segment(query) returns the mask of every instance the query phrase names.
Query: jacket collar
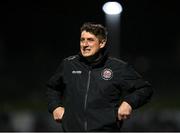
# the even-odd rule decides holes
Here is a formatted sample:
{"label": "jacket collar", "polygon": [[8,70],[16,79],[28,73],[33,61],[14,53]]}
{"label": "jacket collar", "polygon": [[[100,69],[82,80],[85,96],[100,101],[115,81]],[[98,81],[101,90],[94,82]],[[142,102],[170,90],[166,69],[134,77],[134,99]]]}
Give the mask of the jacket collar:
{"label": "jacket collar", "polygon": [[89,58],[86,58],[82,56],[81,52],[79,52],[78,56],[79,54],[79,61],[83,63],[90,68],[95,68],[102,67],[106,61],[107,60],[108,54],[104,51],[100,51],[100,52],[93,56]]}

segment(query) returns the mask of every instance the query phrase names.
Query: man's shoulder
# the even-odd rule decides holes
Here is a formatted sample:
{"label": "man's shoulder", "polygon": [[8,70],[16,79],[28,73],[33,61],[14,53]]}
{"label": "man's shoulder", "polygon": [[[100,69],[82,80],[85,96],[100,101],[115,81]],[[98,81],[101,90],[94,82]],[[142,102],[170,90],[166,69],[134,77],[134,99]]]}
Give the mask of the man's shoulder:
{"label": "man's shoulder", "polygon": [[72,55],[70,56],[69,56],[65,58],[64,57],[64,61],[72,61],[77,59],[78,57],[78,55]]}
{"label": "man's shoulder", "polygon": [[109,57],[109,59],[111,66],[112,66],[117,69],[121,69],[124,73],[130,73],[128,72],[132,73],[130,72],[134,73],[135,72],[135,68],[134,68],[133,64],[131,64],[128,62],[118,58],[113,57]]}
{"label": "man's shoulder", "polygon": [[109,59],[112,63],[124,65],[127,65],[127,61],[126,63],[124,60],[114,57],[109,57]]}

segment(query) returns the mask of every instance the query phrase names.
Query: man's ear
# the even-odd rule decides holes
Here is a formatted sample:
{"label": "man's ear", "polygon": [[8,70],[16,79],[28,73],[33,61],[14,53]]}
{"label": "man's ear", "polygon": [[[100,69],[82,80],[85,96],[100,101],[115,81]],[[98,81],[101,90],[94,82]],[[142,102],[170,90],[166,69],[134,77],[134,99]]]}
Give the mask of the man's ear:
{"label": "man's ear", "polygon": [[100,44],[100,48],[104,48],[106,44],[106,40],[102,40]]}

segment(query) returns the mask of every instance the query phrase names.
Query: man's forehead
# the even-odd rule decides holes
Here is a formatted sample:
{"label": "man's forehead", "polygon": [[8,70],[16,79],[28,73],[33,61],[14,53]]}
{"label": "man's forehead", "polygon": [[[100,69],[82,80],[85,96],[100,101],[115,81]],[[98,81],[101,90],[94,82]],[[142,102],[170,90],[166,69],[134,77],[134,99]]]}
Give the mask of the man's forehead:
{"label": "man's forehead", "polygon": [[90,38],[95,38],[97,37],[93,34],[89,32],[84,31],[81,33],[81,37]]}

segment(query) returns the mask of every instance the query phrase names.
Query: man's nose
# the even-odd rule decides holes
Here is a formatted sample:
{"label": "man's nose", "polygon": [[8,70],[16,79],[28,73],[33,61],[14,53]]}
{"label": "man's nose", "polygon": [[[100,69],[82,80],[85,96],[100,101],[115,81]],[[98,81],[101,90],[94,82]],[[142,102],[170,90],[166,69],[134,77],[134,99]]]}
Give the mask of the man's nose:
{"label": "man's nose", "polygon": [[83,42],[83,46],[88,46],[89,44],[87,40],[84,40]]}

